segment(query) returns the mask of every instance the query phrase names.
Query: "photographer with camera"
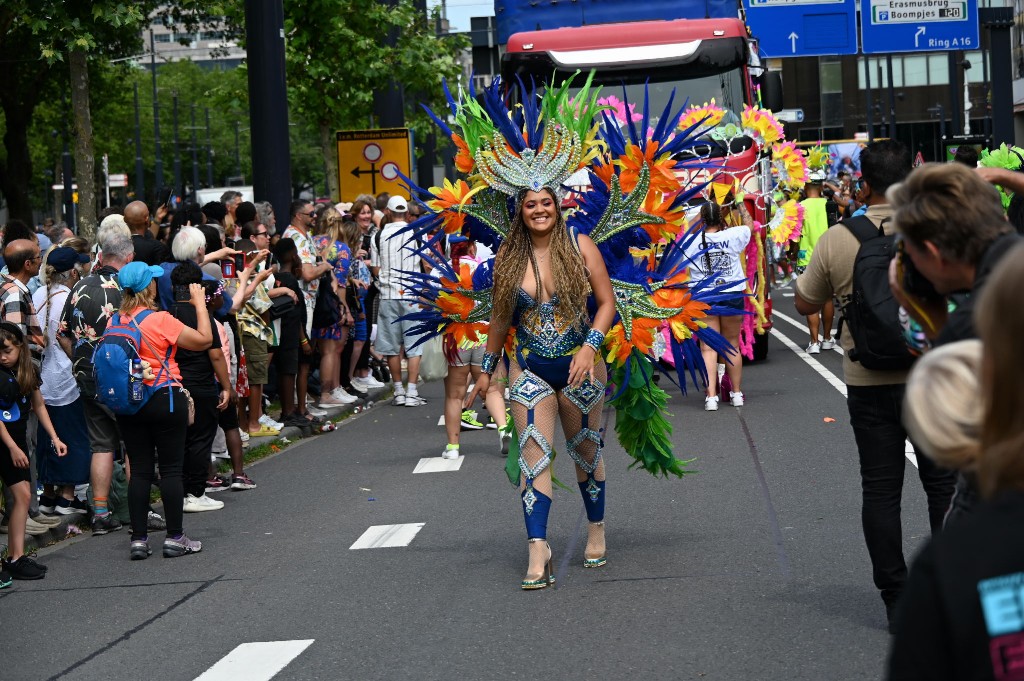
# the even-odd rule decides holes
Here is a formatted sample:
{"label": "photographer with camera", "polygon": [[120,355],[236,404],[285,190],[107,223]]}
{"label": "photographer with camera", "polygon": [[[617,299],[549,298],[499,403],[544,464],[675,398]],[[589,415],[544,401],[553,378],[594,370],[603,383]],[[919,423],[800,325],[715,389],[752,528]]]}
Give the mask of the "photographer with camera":
{"label": "photographer with camera", "polygon": [[[931,163],[919,167],[901,184],[894,187],[889,196],[895,209],[894,222],[900,237],[898,251],[889,268],[890,289],[906,313],[905,330],[907,343],[919,353],[932,347],[975,337],[974,314],[975,302],[989,275],[1000,260],[1020,238],[1005,217],[998,192],[979,173],[959,163],[939,164]],[[978,497],[971,479],[961,475],[957,479],[956,492],[945,521],[949,523],[971,511]]]}
{"label": "photographer with camera", "polygon": [[[907,434],[902,422],[902,406],[908,370],[914,358],[906,348],[898,317],[898,307],[888,289],[888,265],[893,248],[895,229],[885,191],[903,180],[911,168],[911,154],[901,143],[885,139],[866,146],[861,155],[862,176],[860,198],[868,207],[864,217],[845,221],[822,234],[805,272],[795,281],[796,307],[801,314],[813,314],[834,297],[839,301],[848,330],[841,335],[850,419],[858,449],[862,487],[862,520],[865,539],[873,567],[873,578],[885,605],[891,629],[896,605],[907,578],[900,514],[905,466],[905,442]],[[939,530],[953,489],[953,476],[924,457],[919,458],[919,475],[928,499],[929,519],[933,533]],[[945,215],[955,215],[958,211],[950,210]]]}

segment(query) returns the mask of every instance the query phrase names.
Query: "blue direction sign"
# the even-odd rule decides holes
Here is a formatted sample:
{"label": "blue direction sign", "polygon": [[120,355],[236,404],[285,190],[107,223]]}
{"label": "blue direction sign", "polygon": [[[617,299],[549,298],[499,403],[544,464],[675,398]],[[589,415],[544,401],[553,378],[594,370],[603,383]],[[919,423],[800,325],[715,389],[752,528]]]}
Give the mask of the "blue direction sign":
{"label": "blue direction sign", "polygon": [[762,56],[771,58],[849,54],[857,53],[856,0],[743,0],[747,21],[753,35],[758,39]]}
{"label": "blue direction sign", "polygon": [[974,50],[979,48],[979,24],[977,0],[862,0],[862,45],[864,54],[903,52]]}

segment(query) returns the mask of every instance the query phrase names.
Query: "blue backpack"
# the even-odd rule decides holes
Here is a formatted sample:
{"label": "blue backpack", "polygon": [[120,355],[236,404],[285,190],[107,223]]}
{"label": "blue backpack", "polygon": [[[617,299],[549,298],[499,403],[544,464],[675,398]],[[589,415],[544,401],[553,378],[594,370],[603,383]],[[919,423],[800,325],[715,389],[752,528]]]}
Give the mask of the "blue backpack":
{"label": "blue backpack", "polygon": [[133,362],[141,360],[139,349],[141,343],[146,343],[139,326],[153,311],[145,310],[124,324],[119,314],[113,315],[96,347],[92,358],[97,400],[118,415],[133,415],[143,407],[157,390],[176,384],[166,368],[175,347],[169,347],[152,386],[141,383],[141,399],[133,399],[132,395],[136,382],[141,380],[133,375],[132,368]]}

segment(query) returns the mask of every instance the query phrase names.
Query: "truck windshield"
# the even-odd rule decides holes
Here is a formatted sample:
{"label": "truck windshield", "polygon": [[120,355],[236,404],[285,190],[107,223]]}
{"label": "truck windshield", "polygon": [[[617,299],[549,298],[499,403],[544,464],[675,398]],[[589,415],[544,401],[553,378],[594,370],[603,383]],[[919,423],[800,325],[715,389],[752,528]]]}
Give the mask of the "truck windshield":
{"label": "truck windshield", "polygon": [[714,99],[717,106],[724,108],[727,112],[721,124],[737,122],[744,105],[743,72],[739,67],[716,74],[687,78],[677,69],[662,71],[654,71],[632,78],[621,72],[595,76],[595,83],[602,86],[601,99],[614,97],[618,101],[623,100],[623,86],[625,86],[625,99],[634,109],[634,116],[641,114],[643,109],[645,81],[652,115],[652,125],[656,122],[655,117],[660,115],[674,90],[673,112],[679,111],[688,101],[688,106],[700,106]]}

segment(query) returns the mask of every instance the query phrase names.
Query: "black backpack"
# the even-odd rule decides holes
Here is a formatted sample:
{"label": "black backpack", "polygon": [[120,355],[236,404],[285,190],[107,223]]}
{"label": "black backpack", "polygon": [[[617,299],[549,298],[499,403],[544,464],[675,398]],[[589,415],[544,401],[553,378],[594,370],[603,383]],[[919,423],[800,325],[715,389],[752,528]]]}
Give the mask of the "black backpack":
{"label": "black backpack", "polygon": [[842,313],[852,335],[854,346],[848,356],[869,370],[904,370],[910,368],[915,358],[908,349],[899,320],[899,304],[893,296],[888,279],[889,265],[896,252],[895,236],[885,235],[882,226],[877,227],[866,216],[859,216],[840,222],[861,242],[854,262],[852,295],[843,307]]}

